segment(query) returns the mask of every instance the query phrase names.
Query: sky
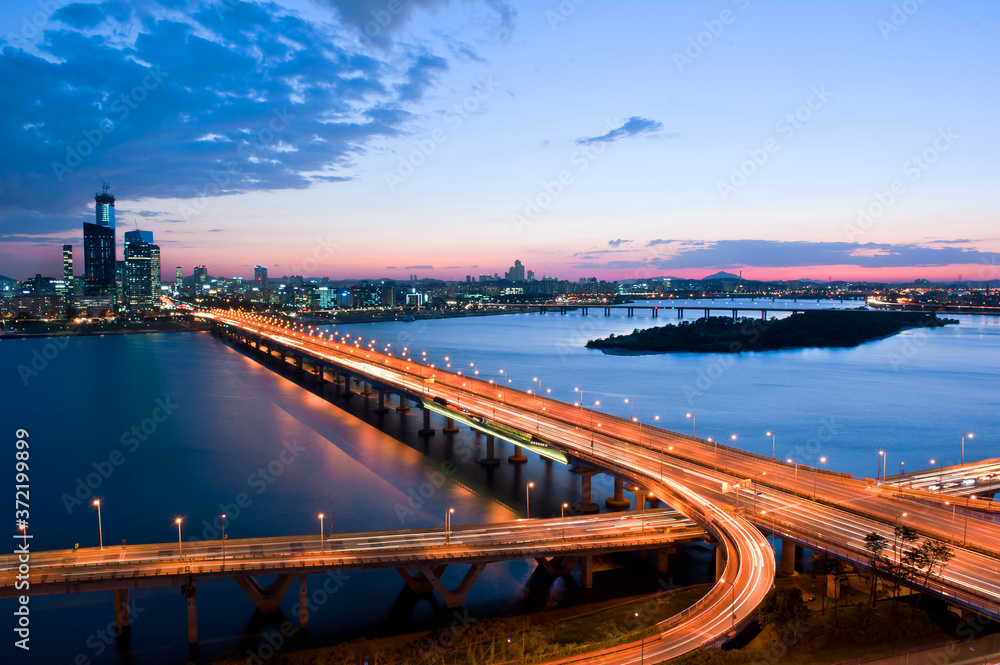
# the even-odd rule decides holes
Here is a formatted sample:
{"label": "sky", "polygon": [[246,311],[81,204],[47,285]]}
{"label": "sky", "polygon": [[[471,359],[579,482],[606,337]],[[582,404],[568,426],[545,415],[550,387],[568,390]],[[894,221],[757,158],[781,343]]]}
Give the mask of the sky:
{"label": "sky", "polygon": [[74,244],[78,275],[83,273],[82,223],[94,217],[94,196],[105,178],[116,196],[119,248],[125,229],[152,230],[166,274],[204,264],[213,277],[252,276],[254,264],[266,265],[271,276],[456,279],[504,271],[518,258],[539,277],[637,279],[660,275],[695,278],[724,269],[751,279],[1000,280],[1000,188],[995,185],[1000,144],[1000,6],[986,0],[844,0],[836,3],[746,0],[606,1],[591,0],[287,0],[280,2],[153,0],[82,2],[28,0],[0,15],[0,75],[6,87],[0,118],[0,274],[15,278],[61,274],[61,244]]}

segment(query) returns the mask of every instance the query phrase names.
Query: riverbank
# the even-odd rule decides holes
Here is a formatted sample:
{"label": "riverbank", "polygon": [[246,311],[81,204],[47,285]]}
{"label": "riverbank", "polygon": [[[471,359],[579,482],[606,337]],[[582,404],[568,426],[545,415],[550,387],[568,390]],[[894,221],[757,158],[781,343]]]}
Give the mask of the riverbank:
{"label": "riverbank", "polygon": [[781,319],[733,319],[726,317],[708,317],[689,322],[634,331],[630,334],[587,341],[586,347],[599,349],[606,353],[617,354],[689,352],[694,353],[734,353],[802,348],[851,348],[874,340],[887,338],[907,329],[940,327],[959,322],[952,319],[940,319],[931,314],[858,310],[809,310]]}
{"label": "riverbank", "polygon": [[211,326],[208,322],[168,320],[170,321],[91,323],[79,324],[75,323],[31,321],[10,325],[0,332],[0,339],[34,338],[75,336],[164,333],[175,332],[196,332],[209,330]]}

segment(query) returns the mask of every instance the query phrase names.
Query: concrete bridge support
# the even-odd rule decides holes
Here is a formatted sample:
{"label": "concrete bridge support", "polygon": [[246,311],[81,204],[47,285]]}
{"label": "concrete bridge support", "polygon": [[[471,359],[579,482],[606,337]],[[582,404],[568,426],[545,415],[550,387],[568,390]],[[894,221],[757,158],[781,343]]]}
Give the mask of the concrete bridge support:
{"label": "concrete bridge support", "polygon": [[363,389],[360,394],[366,398],[366,399],[370,397],[375,393],[371,390],[367,381],[363,381]]}
{"label": "concrete bridge support", "polygon": [[672,546],[667,546],[655,550],[655,564],[657,572],[662,573],[668,572],[669,566],[669,555],[676,552],[676,548]]}
{"label": "concrete bridge support", "polygon": [[795,568],[795,562],[798,547],[794,542],[783,538],[781,544],[781,555],[780,574],[786,576],[793,576],[797,575]]}
{"label": "concrete bridge support", "polygon": [[299,575],[298,601],[299,615],[299,623],[300,629],[304,631],[308,630],[308,617],[309,619],[308,607],[307,575]]}
{"label": "concrete bridge support", "polygon": [[188,640],[189,644],[196,644],[198,640],[197,611],[196,600],[196,592],[197,580],[192,580],[189,584],[182,586],[182,592],[186,595]]}
{"label": "concrete bridge support", "polygon": [[260,612],[265,614],[277,611],[282,598],[295,580],[295,576],[290,574],[278,575],[275,580],[267,587],[262,587],[253,576],[246,575],[233,577],[237,583],[254,602]]}
{"label": "concrete bridge support", "polygon": [[131,620],[129,606],[129,593],[127,589],[113,590],[113,599],[116,628],[120,631],[125,631],[129,629],[131,624]]}
{"label": "concrete bridge support", "polygon": [[376,392],[378,392],[378,407],[374,409],[374,413],[379,414],[383,414],[389,411],[385,404],[385,391],[380,389]]}
{"label": "concrete bridge support", "polygon": [[581,477],[581,500],[574,508],[579,514],[591,514],[599,512],[599,506],[592,501],[592,477],[599,472],[595,469],[584,467],[574,467],[570,470]]}
{"label": "concrete bridge support", "polygon": [[619,478],[614,478],[614,497],[608,497],[605,501],[606,507],[617,510],[621,510],[628,509],[631,504],[630,500],[623,496],[624,490],[624,481]]}
{"label": "concrete bridge support", "polygon": [[555,577],[570,573],[581,558],[576,556],[555,556],[550,558],[540,557],[535,557],[536,564],[548,574]]}
{"label": "concrete bridge support", "polygon": [[457,587],[453,589],[447,589],[440,580],[449,564],[434,566],[429,565],[418,568],[415,573],[403,568],[395,568],[412,592],[420,594],[437,591],[448,608],[454,608],[461,607],[475,582],[481,574],[486,564],[478,563],[472,565]]}
{"label": "concrete bridge support", "polygon": [[430,425],[430,413],[431,413],[429,409],[423,408],[423,428],[418,431],[418,436],[429,436],[434,435],[435,431]]}
{"label": "concrete bridge support", "polygon": [[486,457],[480,460],[480,463],[485,466],[499,466],[500,460],[495,457],[495,440],[494,435],[488,434],[486,436]]}
{"label": "concrete bridge support", "polygon": [[348,399],[353,398],[354,394],[351,389],[351,378],[349,375],[345,375],[343,379],[343,385],[341,393],[341,397],[344,399]]}
{"label": "concrete bridge support", "polygon": [[454,434],[458,432],[459,428],[455,426],[454,418],[450,417],[446,417],[446,423],[441,432],[448,434]]}
{"label": "concrete bridge support", "polygon": [[394,409],[401,413],[406,413],[409,409],[406,403],[406,398],[400,394],[399,397],[399,405]]}
{"label": "concrete bridge support", "polygon": [[322,386],[325,381],[325,377],[324,375],[325,369],[323,365],[319,363],[315,363],[316,379],[316,384]]}
{"label": "concrete bridge support", "polygon": [[580,578],[581,586],[585,589],[591,589],[593,586],[593,559],[591,555],[580,556]]}
{"label": "concrete bridge support", "polygon": [[514,454],[508,457],[508,463],[519,464],[527,462],[527,458],[524,454],[521,446],[515,444],[514,449]]}
{"label": "concrete bridge support", "polygon": [[295,355],[295,362],[296,368],[300,371],[302,371],[303,367],[303,356],[301,355]]}

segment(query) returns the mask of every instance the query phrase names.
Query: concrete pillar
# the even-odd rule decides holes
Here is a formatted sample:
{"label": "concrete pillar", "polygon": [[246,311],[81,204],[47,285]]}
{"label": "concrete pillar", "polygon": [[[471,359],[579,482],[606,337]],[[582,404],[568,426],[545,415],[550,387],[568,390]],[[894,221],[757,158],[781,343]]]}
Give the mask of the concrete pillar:
{"label": "concrete pillar", "polygon": [[660,500],[654,496],[646,497],[650,509],[656,509],[660,507]]}
{"label": "concrete pillar", "polygon": [[196,581],[192,581],[190,584],[183,586],[182,589],[186,597],[187,609],[187,616],[188,640],[189,644],[196,644],[198,640],[197,611],[196,600]]}
{"label": "concrete pillar", "polygon": [[591,555],[580,556],[580,570],[581,586],[585,589],[591,589],[593,586],[593,560]]}
{"label": "concrete pillar", "polygon": [[323,365],[316,363],[316,378],[317,384],[322,385],[325,381],[324,373],[325,369]]}
{"label": "concrete pillar", "polygon": [[354,394],[351,389],[351,378],[349,375],[344,377],[343,387],[341,393],[341,397],[345,399],[353,398]]}
{"label": "concrete pillar", "polygon": [[841,584],[835,575],[826,575],[826,597],[835,599],[839,597]]}
{"label": "concrete pillar", "polygon": [[501,462],[495,456],[495,446],[494,435],[488,434],[486,436],[486,458],[480,460],[480,463],[485,466],[497,466]]}
{"label": "concrete pillar", "polygon": [[129,593],[127,589],[113,590],[113,599],[115,622],[116,627],[122,631],[130,629],[131,620],[129,608]]}
{"label": "concrete pillar", "polygon": [[580,467],[573,467],[571,471],[581,476],[581,500],[579,504],[573,508],[580,514],[591,514],[599,512],[599,506],[592,501],[591,480],[593,475],[599,472],[595,469]]}
{"label": "concrete pillar", "polygon": [[410,409],[406,404],[405,398],[403,395],[399,395],[399,405],[394,409],[401,413],[405,413]]}
{"label": "concrete pillar", "polygon": [[675,547],[667,546],[655,550],[655,563],[657,572],[662,573],[668,572],[669,566],[669,555],[676,551]]}
{"label": "concrete pillar", "polygon": [[296,355],[295,358],[295,362],[297,369],[301,371],[303,368],[303,356],[301,355]]}
{"label": "concrete pillar", "polygon": [[379,400],[378,407],[374,409],[374,413],[381,414],[386,413],[388,410],[385,405],[385,391],[380,389],[378,391]]}
{"label": "concrete pillar", "polygon": [[607,498],[605,502],[606,507],[618,510],[624,509],[628,509],[631,505],[629,500],[623,496],[624,482],[621,478],[614,478],[614,496]]}
{"label": "concrete pillar", "polygon": [[715,579],[717,580],[721,579],[725,569],[727,557],[722,543],[716,544],[714,549],[715,569]]}
{"label": "concrete pillar", "polygon": [[363,389],[360,394],[364,396],[367,400],[373,393],[370,389],[367,381],[364,381],[363,385]]}
{"label": "concrete pillar", "polygon": [[523,453],[521,445],[515,445],[514,450],[514,454],[508,457],[508,462],[516,464],[527,463],[527,457]]}
{"label": "concrete pillar", "polygon": [[299,615],[300,630],[308,630],[308,603],[307,580],[307,575],[299,575],[299,591],[298,595]]}
{"label": "concrete pillar", "polygon": [[787,576],[794,576],[797,574],[795,570],[795,562],[797,550],[797,545],[789,540],[783,538],[781,546],[781,557],[780,574]]}
{"label": "concrete pillar", "polygon": [[442,428],[442,432],[449,434],[453,434],[458,432],[459,428],[455,426],[454,419],[451,417],[446,417],[446,422],[445,427]]}
{"label": "concrete pillar", "polygon": [[430,436],[434,434],[435,430],[430,427],[430,409],[423,409],[423,428],[418,431],[418,435],[423,436]]}

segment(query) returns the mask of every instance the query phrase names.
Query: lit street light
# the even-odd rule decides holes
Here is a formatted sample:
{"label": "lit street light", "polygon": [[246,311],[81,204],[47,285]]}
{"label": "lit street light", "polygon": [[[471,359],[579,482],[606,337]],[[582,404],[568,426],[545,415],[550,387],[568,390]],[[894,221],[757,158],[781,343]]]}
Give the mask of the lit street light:
{"label": "lit street light", "polygon": [[798,463],[791,458],[789,458],[785,461],[790,464],[794,464],[795,472],[794,478],[793,493],[797,495],[797,477]]}
{"label": "lit street light", "polygon": [[825,456],[817,459],[814,463],[814,486],[813,499],[816,500],[817,493],[818,469],[818,464],[825,464],[827,460]]}
{"label": "lit street light", "polygon": [[[565,514],[565,509],[569,507],[568,503],[564,502],[561,506],[561,520],[564,520]],[[563,521],[562,526],[562,538],[565,539],[565,524]]]}
{"label": "lit street light", "polygon": [[455,512],[454,508],[450,508],[446,511],[445,520],[445,539],[446,543],[450,543],[451,525],[451,517]]}
{"label": "lit street light", "polygon": [[101,517],[101,504],[99,499],[95,499],[92,504],[97,507],[98,514],[99,520],[99,536],[100,548],[103,552],[103,537]]}
{"label": "lit street light", "polygon": [[226,531],[225,533],[226,525],[226,514],[221,514],[222,524],[222,553],[223,567],[225,564],[225,560],[226,554],[225,550],[226,542]]}
{"label": "lit street light", "polygon": [[325,548],[324,539],[324,530],[323,526],[324,514],[319,512],[318,516],[320,523],[320,540],[321,552],[323,552]]}
{"label": "lit street light", "polygon": [[[641,636],[641,648],[640,661],[640,665],[643,665],[644,661],[644,632]],[[641,616],[636,611],[634,614],[637,619]],[[640,628],[641,631],[641,625]]]}
{"label": "lit street light", "polygon": [[692,437],[696,439],[696,416],[692,413],[687,413],[686,418],[692,418]]}
{"label": "lit street light", "polygon": [[767,430],[766,435],[771,437],[772,439],[772,459],[776,459],[775,448],[775,433],[768,431]]}
{"label": "lit street light", "polygon": [[962,445],[961,464],[964,465],[964,447],[966,438],[973,439],[975,434],[969,433],[962,437]]}
{"label": "lit street light", "polygon": [[178,531],[179,555],[181,557],[183,557],[182,543],[181,536],[181,528],[182,518],[178,517],[175,521]]}
{"label": "lit street light", "polygon": [[528,482],[526,486],[526,518],[530,517],[530,491],[534,486],[534,482]]}

